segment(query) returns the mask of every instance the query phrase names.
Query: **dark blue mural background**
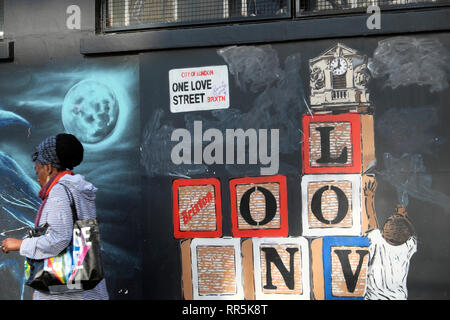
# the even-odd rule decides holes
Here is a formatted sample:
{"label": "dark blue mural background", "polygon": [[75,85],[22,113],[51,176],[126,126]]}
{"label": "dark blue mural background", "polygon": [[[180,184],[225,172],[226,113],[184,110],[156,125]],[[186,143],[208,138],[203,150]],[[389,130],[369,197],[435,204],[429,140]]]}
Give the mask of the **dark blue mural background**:
{"label": "dark blue mural background", "polygon": [[[140,295],[139,274],[141,268],[140,245],[129,240],[140,234],[137,211],[140,204],[140,190],[138,166],[139,120],[138,63],[134,57],[82,61],[77,65],[46,65],[39,68],[8,66],[0,69],[0,78],[10,80],[0,82],[0,232],[32,225],[40,202],[36,195],[39,189],[30,155],[37,144],[46,137],[62,132],[68,132],[77,135],[83,143],[85,150],[84,162],[74,171],[83,175],[97,187],[97,214],[101,224],[101,232],[108,288],[112,297]],[[9,290],[1,290],[0,297],[6,299],[30,298],[31,290],[23,287],[23,258],[18,253],[0,254],[0,283],[8,283]],[[17,237],[23,236],[23,230],[4,234]],[[97,130],[88,131],[92,127]]]}

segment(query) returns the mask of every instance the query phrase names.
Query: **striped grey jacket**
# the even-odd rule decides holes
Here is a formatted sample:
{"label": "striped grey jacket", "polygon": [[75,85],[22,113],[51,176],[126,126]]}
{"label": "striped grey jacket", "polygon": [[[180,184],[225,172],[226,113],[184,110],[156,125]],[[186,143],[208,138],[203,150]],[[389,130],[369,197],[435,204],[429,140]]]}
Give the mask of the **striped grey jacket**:
{"label": "striped grey jacket", "polygon": [[[91,183],[86,181],[82,175],[77,174],[73,176],[69,175],[63,176],[55,186],[51,189],[40,219],[39,227],[48,222],[49,228],[45,235],[38,237],[24,239],[21,246],[20,251],[20,255],[33,259],[43,259],[55,256],[65,249],[70,243],[72,239],[73,227],[73,222],[72,211],[70,207],[70,202],[64,187],[59,184],[63,184],[69,188],[73,195],[79,220],[94,218],[96,217],[95,199],[95,192],[98,190]],[[33,294],[33,300],[105,300],[109,299],[106,287],[105,278],[93,289],[75,293],[55,294],[49,294],[35,290]]]}

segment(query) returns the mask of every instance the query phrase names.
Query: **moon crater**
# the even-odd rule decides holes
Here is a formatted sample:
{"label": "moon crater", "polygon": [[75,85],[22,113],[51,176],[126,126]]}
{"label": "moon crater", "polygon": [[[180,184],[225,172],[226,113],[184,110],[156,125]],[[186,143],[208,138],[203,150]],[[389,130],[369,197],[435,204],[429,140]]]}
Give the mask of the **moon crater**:
{"label": "moon crater", "polygon": [[74,85],[67,93],[64,99],[62,110],[62,119],[64,127],[68,132],[77,136],[81,142],[92,144],[100,142],[110,136],[117,124],[119,113],[119,103],[113,91],[106,85],[94,80],[83,80]]}

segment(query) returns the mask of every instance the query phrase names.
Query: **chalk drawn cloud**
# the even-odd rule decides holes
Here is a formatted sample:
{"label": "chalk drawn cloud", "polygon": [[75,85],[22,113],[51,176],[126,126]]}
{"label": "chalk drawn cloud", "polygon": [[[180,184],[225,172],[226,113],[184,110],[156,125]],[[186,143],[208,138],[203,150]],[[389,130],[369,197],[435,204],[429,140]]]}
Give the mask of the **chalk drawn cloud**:
{"label": "chalk drawn cloud", "polygon": [[373,77],[381,79],[386,78],[385,86],[389,86],[394,89],[400,86],[418,85],[421,86],[430,86],[430,92],[438,92],[448,88],[448,76],[450,69],[450,53],[437,38],[395,37],[379,41],[378,46],[374,52],[373,58],[369,59],[368,67]]}
{"label": "chalk drawn cloud", "polygon": [[265,45],[261,46],[234,46],[228,47],[218,50],[218,54],[226,61],[229,66],[229,71],[235,78],[236,83],[242,90],[247,91],[247,89],[255,93],[269,87],[276,81],[282,77],[283,71],[279,66],[279,61],[277,53],[270,45]]}
{"label": "chalk drawn cloud", "polygon": [[384,180],[389,182],[396,189],[398,197],[398,202],[407,207],[409,196],[439,206],[448,213],[450,212],[450,197],[442,192],[432,188],[432,175],[428,173],[425,167],[423,158],[421,154],[406,153],[397,158],[388,152],[383,155],[384,169],[377,172]]}

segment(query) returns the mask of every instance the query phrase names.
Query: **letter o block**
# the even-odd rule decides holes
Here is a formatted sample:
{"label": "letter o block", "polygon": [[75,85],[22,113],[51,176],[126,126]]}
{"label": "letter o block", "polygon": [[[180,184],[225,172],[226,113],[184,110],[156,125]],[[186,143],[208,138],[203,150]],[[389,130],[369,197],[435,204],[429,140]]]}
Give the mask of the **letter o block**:
{"label": "letter o block", "polygon": [[174,234],[175,238],[207,238],[220,237],[222,233],[221,194],[220,193],[220,180],[213,178],[207,179],[178,179],[173,182],[173,216]]}
{"label": "letter o block", "polygon": [[338,174],[334,175],[329,174],[325,175],[306,175],[302,177],[301,187],[302,191],[302,218],[303,236],[328,236],[341,235],[358,236],[363,235],[365,231],[375,226],[374,212],[369,212],[366,210],[362,188],[367,180],[374,180],[374,178],[369,176],[356,174]]}
{"label": "letter o block", "polygon": [[284,175],[271,176],[251,177],[230,180],[231,213],[233,237],[261,237],[288,236],[287,200],[286,179]]}

